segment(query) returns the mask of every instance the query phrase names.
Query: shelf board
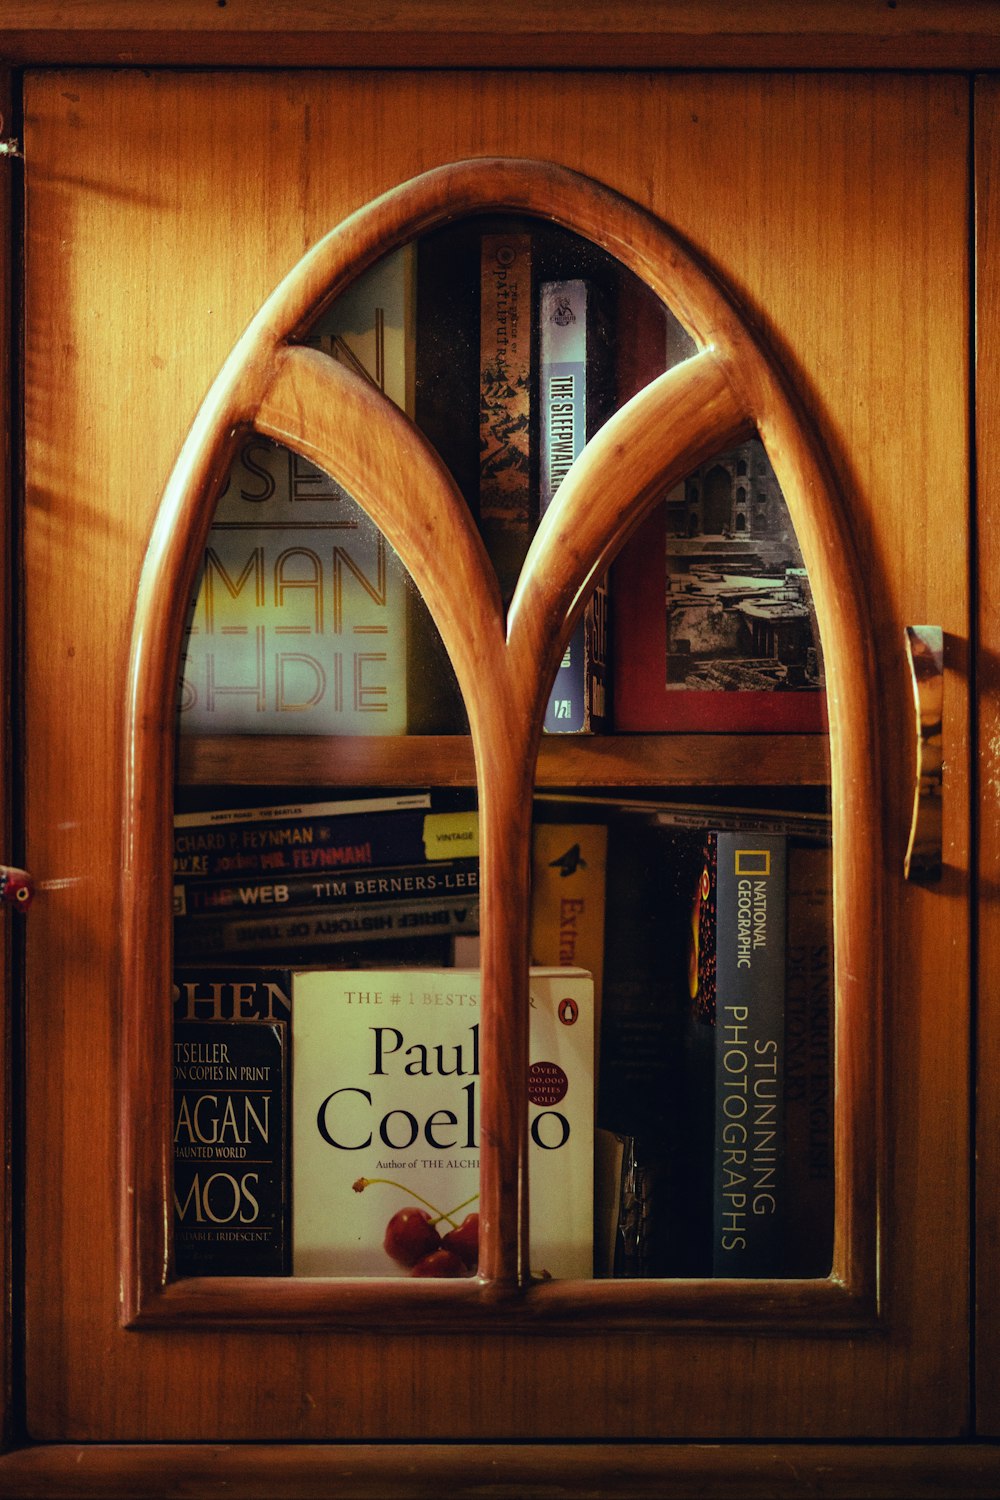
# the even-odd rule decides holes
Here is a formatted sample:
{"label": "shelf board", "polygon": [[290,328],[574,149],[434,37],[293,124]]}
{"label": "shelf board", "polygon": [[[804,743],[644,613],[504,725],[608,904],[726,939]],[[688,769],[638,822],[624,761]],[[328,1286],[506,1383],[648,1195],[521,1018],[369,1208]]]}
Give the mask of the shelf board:
{"label": "shelf board", "polygon": [[[541,742],[535,784],[544,787],[573,786],[823,786],[829,783],[829,745],[824,735],[674,735],[546,736]],[[334,737],[306,736],[183,736],[179,742],[177,776],[181,785],[447,786],[475,785],[475,773],[471,739],[465,736]]]}

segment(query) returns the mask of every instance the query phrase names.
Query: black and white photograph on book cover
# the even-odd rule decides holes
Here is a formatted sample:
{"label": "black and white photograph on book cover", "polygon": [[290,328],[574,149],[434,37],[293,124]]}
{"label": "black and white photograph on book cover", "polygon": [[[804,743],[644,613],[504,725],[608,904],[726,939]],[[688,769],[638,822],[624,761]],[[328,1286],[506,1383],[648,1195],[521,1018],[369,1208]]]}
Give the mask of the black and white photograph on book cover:
{"label": "black and white photograph on book cover", "polygon": [[762,443],[755,438],[701,466],[673,491],[666,501],[666,686],[704,690],[780,691],[815,690],[822,686],[822,663],[811,588],[785,500]]}
{"label": "black and white photograph on book cover", "polygon": [[819,733],[827,724],[822,646],[811,586],[786,498],[760,438],[755,437],[710,459],[671,489],[623,550],[613,570],[615,616],[613,684],[615,730],[735,733]]}

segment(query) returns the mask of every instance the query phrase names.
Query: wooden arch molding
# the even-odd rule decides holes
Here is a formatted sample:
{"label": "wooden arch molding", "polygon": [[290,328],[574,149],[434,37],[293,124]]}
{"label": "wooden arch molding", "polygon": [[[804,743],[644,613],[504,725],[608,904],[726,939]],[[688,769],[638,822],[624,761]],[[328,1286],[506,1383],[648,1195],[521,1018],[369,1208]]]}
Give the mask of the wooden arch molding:
{"label": "wooden arch molding", "polygon": [[[783,377],[722,289],[663,224],[610,190],[549,162],[478,158],[429,171],[360,209],[315,246],[270,297],[233,350],[197,416],[163,496],[136,603],[128,690],[123,821],[123,1319],[128,1325],[365,1327],[454,1326],[557,1326],[589,1317],[611,1324],[860,1326],[870,1322],[874,1305],[876,1223],[874,1110],[880,982],[874,661],[848,530],[831,476]],[[423,595],[451,657],[468,711],[479,788],[482,898],[481,1262],[479,1279],[464,1282],[171,1279],[170,1009],[171,950],[169,877],[177,672],[187,600],[220,490],[241,435],[252,428],[324,468],[360,502],[395,548]],[[532,1284],[526,1276],[527,1000],[531,796],[545,702],[566,641],[595,581],[666,490],[706,459],[756,428],[765,445],[789,506],[813,588],[826,659],[834,804],[837,971],[837,1226],[834,1275],[824,1282],[616,1282]],[[448,221],[496,209],[555,221],[607,249],[659,295],[694,339],[697,353],[646,387],[607,422],[572,466],[535,535],[506,618],[493,571],[470,513],[443,464],[416,427],[371,385],[299,340],[345,287],[386,252]]]}

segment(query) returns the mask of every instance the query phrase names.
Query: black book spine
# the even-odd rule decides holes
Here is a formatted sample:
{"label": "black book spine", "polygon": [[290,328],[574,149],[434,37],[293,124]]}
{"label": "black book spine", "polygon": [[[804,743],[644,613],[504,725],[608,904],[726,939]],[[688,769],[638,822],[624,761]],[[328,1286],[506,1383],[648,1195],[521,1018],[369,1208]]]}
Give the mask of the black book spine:
{"label": "black book spine", "polygon": [[231,1021],[174,1021],[174,1133],[175,1267],[178,1275],[277,1275],[289,1272],[288,1171],[286,1112],[287,1047],[285,1022]]}
{"label": "black book spine", "polygon": [[183,909],[175,912],[177,916],[225,915],[281,914],[294,909],[353,908],[370,904],[449,897],[467,898],[469,893],[478,891],[479,861],[474,857],[406,865],[282,877],[258,877],[200,881],[189,884],[183,891]]}
{"label": "black book spine", "polygon": [[784,1016],[786,949],[786,839],[782,836],[721,832],[716,835],[717,863],[713,1270],[719,1276],[756,1277],[780,1275],[783,1259],[783,1109],[785,1033]]}

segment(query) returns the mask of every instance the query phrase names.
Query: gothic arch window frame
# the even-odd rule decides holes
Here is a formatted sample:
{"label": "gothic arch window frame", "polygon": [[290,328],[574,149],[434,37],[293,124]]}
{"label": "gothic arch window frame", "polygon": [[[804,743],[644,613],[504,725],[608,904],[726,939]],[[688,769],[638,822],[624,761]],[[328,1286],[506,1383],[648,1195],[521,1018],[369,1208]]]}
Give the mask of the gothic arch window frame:
{"label": "gothic arch window frame", "polygon": [[[604,186],[549,162],[483,158],[435,168],[360,209],[314,246],[266,302],[230,355],[191,428],[158,510],[136,601],[128,683],[122,857],[122,1322],[131,1327],[474,1328],[610,1327],[867,1328],[878,1318],[879,1108],[881,977],[879,762],[876,657],[845,510],[830,468],[786,378],[718,283],[665,225]],[[275,439],[317,464],[355,495],[398,551],[435,619],[466,699],[479,785],[483,900],[482,1257],[479,1276],[464,1282],[172,1277],[169,987],[171,964],[169,861],[174,771],[175,689],[184,618],[199,556],[237,441],[249,429]],[[528,891],[531,794],[545,702],[567,639],[596,580],[664,493],[707,459],[756,431],[763,442],[789,506],[813,588],[825,654],[830,714],[836,913],[836,1227],[832,1275],[810,1282],[533,1282],[527,1275],[526,1124],[528,919],[526,898],[511,902],[510,890]],[[300,340],[330,301],[383,254],[449,220],[499,210],[552,220],[600,245],[650,286],[692,336],[697,352],[647,386],[602,427],[573,466],[535,535],[507,616],[482,541],[448,472],[416,428],[373,387]]]}

